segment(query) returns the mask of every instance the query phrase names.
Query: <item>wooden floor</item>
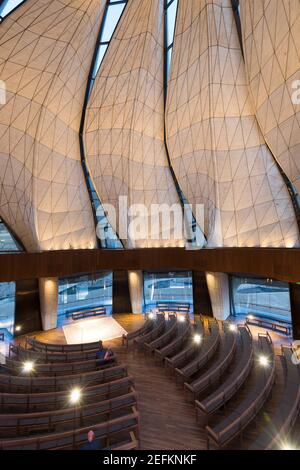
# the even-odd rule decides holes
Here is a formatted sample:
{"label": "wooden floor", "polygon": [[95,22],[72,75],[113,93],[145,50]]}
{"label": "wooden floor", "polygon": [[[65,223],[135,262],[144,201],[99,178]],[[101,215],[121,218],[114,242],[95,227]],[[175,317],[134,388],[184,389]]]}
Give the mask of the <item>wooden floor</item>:
{"label": "wooden floor", "polygon": [[[206,449],[205,431],[196,422],[194,406],[185,402],[182,387],[176,384],[173,378],[167,375],[164,367],[155,364],[153,357],[148,357],[142,352],[138,351],[130,345],[128,349],[122,345],[121,339],[116,339],[108,342],[113,348],[120,362],[128,365],[129,374],[134,375],[136,389],[139,394],[138,405],[141,417],[141,448],[152,450],[175,450]],[[235,442],[229,447],[234,449],[247,448],[249,443],[255,436],[256,431],[272,413],[280,398],[283,379],[279,374],[275,390],[265,407],[264,412],[260,414],[256,424],[250,425],[245,433],[243,442]],[[113,316],[128,332],[135,330],[143,323],[144,319],[142,315],[125,314]],[[53,343],[66,343],[62,329],[57,329],[35,335],[38,339]],[[275,345],[279,349],[280,343],[289,342],[284,336],[272,334]],[[264,331],[254,327],[253,334],[257,337],[257,332]],[[299,421],[296,425],[296,433],[300,430]],[[234,407],[234,400],[232,406]]]}

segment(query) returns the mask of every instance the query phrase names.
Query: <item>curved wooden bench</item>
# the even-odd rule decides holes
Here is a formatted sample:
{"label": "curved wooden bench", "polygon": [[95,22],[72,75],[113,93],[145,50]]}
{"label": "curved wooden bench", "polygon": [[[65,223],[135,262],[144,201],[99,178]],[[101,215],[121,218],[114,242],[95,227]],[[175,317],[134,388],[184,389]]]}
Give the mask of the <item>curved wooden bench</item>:
{"label": "curved wooden bench", "polygon": [[82,426],[97,424],[104,421],[105,422],[117,417],[128,414],[132,406],[136,406],[137,396],[136,392],[133,390],[127,394],[103,401],[75,407],[63,408],[59,410],[19,414],[0,414],[0,435],[7,437],[14,437],[28,434],[31,432],[42,434],[45,432],[57,432],[60,430],[66,430],[71,427],[76,427],[78,422]]}
{"label": "curved wooden bench", "polygon": [[36,392],[65,390],[72,386],[99,384],[111,381],[113,379],[121,378],[127,375],[127,366],[115,366],[102,370],[80,374],[75,374],[63,376],[23,377],[13,376],[4,374],[0,374],[0,387],[3,392],[26,392],[31,393]]}
{"label": "curved wooden bench", "polygon": [[[31,393],[0,393],[0,409],[1,413],[20,413],[55,410],[65,406],[69,399],[70,391],[61,391],[57,392]],[[134,380],[132,376],[125,377],[101,384],[84,387],[84,403],[86,404],[108,399],[128,393],[134,385]]]}
{"label": "curved wooden bench", "polygon": [[196,323],[191,331],[191,335],[187,340],[187,344],[183,343],[183,349],[178,352],[178,353],[171,357],[165,357],[165,364],[166,368],[169,372],[174,373],[175,369],[182,367],[192,358],[193,358],[198,351],[201,345],[196,345],[193,341],[193,335],[198,334],[204,337],[204,329],[203,322],[201,321]]}
{"label": "curved wooden bench", "polygon": [[255,383],[235,409],[220,422],[214,425],[210,425],[206,426],[207,436],[207,446],[209,449],[209,443],[211,439],[218,447],[223,447],[228,444],[234,439],[241,434],[245,427],[248,426],[262,408],[270,393],[275,379],[275,356],[271,340],[269,335],[259,335],[259,353],[268,356],[270,363],[268,367],[262,367],[257,359],[254,367],[255,377]]}
{"label": "curved wooden bench", "polygon": [[134,339],[147,333],[153,328],[154,324],[154,320],[148,318],[145,322],[143,326],[138,329],[132,332],[125,334],[123,334],[122,339],[123,346],[126,343],[127,348],[128,347],[129,341]]}
{"label": "curved wooden bench", "polygon": [[146,342],[144,343],[144,347],[146,351],[152,353],[154,350],[164,346],[170,342],[174,337],[176,335],[177,327],[177,317],[174,315],[169,315],[169,318],[165,325],[165,332],[161,335],[152,341],[150,342]]}
{"label": "curved wooden bench", "polygon": [[237,339],[238,331],[231,331],[225,327],[226,331],[224,336],[221,340],[218,354],[218,358],[214,361],[205,373],[191,383],[185,383],[184,385],[185,397],[191,401],[195,400],[196,396],[203,392],[208,388],[219,381],[226,370],[229,366],[235,354],[237,343]]}
{"label": "curved wooden bench", "polygon": [[154,323],[154,327],[149,332],[134,339],[134,344],[138,346],[140,348],[142,348],[146,342],[150,342],[157,338],[164,332],[166,323],[165,320],[165,316],[162,314],[157,314],[156,319]]}
{"label": "curved wooden bench", "polygon": [[[98,370],[107,368],[117,364],[116,356],[112,356],[107,359],[91,359],[87,361],[73,362],[46,362],[44,365],[38,362],[34,364],[34,370],[32,375],[49,375],[47,376],[55,375],[59,375],[78,374],[81,372],[86,372]],[[0,365],[2,369],[6,369],[10,374],[14,375],[18,375],[22,374],[24,363],[20,361],[16,361],[13,359],[6,358],[5,364]]]}
{"label": "curved wooden bench", "polygon": [[202,400],[196,400],[195,404],[198,422],[202,425],[207,425],[210,418],[235,395],[244,383],[251,371],[253,362],[253,346],[252,335],[250,330],[247,325],[238,327],[241,340],[241,347],[240,358],[233,370],[222,384],[211,394]]}
{"label": "curved wooden bench", "polygon": [[210,321],[210,335],[208,336],[205,335],[201,345],[201,347],[197,355],[182,368],[181,369],[177,368],[175,370],[176,378],[181,382],[190,382],[191,378],[196,372],[200,371],[203,366],[213,357],[215,353],[218,348],[220,340],[220,335],[218,323],[217,321]]}
{"label": "curved wooden bench", "polygon": [[266,426],[251,445],[249,449],[254,450],[280,450],[285,443],[288,436],[298,416],[300,408],[300,381],[299,366],[293,364],[292,359],[293,350],[287,347],[282,347],[282,355],[285,379],[284,387],[278,407],[274,415],[270,416],[270,420]]}
{"label": "curved wooden bench", "polygon": [[79,352],[94,350],[99,348],[100,337],[98,342],[75,344],[60,344],[46,343],[38,340],[34,337],[26,336],[25,347],[28,348],[28,347],[38,351],[47,352],[58,352],[62,353]]}
{"label": "curved wooden bench", "polygon": [[9,351],[9,357],[15,357],[19,360],[32,360],[43,363],[48,362],[72,362],[70,361],[79,362],[94,359],[96,358],[96,353],[100,350],[98,349],[80,352],[52,352],[39,350],[39,351],[32,349],[26,349],[20,345],[16,345],[10,344]]}
{"label": "curved wooden bench", "polygon": [[[116,356],[112,356],[107,359],[100,360],[94,359],[85,361],[75,362],[71,362],[63,363],[65,362],[53,363],[51,362],[43,364],[38,362],[34,364],[34,371],[32,375],[45,375],[49,376],[54,375],[60,375],[77,374],[83,372],[93,371],[106,368],[111,367],[117,363]],[[5,364],[1,365],[1,369],[6,369],[10,374],[15,375],[19,375],[23,373],[24,361],[18,361],[11,359],[7,358]]]}
{"label": "curved wooden bench", "polygon": [[[24,438],[0,440],[0,450],[50,450],[75,449],[87,441],[87,434],[91,429],[90,425],[65,432],[48,434],[48,435]],[[134,406],[131,412],[124,416],[102,423],[91,426],[97,439],[105,441],[105,446],[113,447],[114,449],[118,449],[118,441],[124,446],[124,437],[128,437],[130,432],[134,432],[136,437],[136,442],[139,443],[139,414]]]}
{"label": "curved wooden bench", "polygon": [[192,333],[193,328],[187,316],[186,322],[182,324],[180,322],[177,326],[177,334],[174,340],[170,343],[160,349],[155,349],[154,354],[155,358],[162,362],[165,359],[173,356],[182,349],[188,339]]}

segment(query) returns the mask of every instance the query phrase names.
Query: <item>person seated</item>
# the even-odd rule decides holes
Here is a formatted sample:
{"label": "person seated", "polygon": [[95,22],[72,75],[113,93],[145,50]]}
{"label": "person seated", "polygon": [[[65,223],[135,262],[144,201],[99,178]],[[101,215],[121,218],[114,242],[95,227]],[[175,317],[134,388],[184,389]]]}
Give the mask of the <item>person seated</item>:
{"label": "person seated", "polygon": [[103,360],[105,356],[106,352],[106,350],[103,346],[103,343],[100,339],[99,344],[99,348],[97,352],[96,353],[96,359],[101,360]]}
{"label": "person seated", "polygon": [[102,447],[101,443],[97,440],[95,440],[95,435],[93,431],[94,430],[90,430],[87,435],[87,437],[88,441],[80,446],[80,450],[102,450],[103,447]]}
{"label": "person seated", "polygon": [[108,346],[108,349],[107,347],[104,357],[105,361],[106,360],[110,359],[114,354],[110,346]]}

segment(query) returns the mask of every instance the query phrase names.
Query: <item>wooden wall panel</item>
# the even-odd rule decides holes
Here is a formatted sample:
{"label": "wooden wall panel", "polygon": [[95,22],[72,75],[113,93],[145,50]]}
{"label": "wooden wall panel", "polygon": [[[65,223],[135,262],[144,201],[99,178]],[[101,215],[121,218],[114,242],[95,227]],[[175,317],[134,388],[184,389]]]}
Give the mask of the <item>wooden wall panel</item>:
{"label": "wooden wall panel", "polygon": [[52,251],[33,253],[0,254],[0,282],[43,277],[60,277],[82,273],[91,273],[101,270],[181,270],[221,272],[251,274],[264,277],[270,277],[285,281],[300,281],[300,249],[288,248],[227,248],[192,250],[191,251],[179,248],[150,248],[146,249],[116,250],[74,250]]}
{"label": "wooden wall panel", "polygon": [[123,270],[117,270],[113,272],[113,314],[120,314],[128,313],[132,311],[130,297],[128,279],[128,275],[127,271]]}
{"label": "wooden wall panel", "polygon": [[213,316],[212,308],[208,289],[206,280],[205,273],[198,271],[193,271],[193,286],[194,308],[194,314],[202,314],[210,316]]}
{"label": "wooden wall panel", "polygon": [[16,282],[16,295],[15,318],[15,325],[20,325],[21,329],[20,332],[16,332],[15,335],[20,335],[28,333],[35,331],[41,330],[42,327],[40,311],[39,294],[38,281],[36,278],[31,280],[20,280]]}

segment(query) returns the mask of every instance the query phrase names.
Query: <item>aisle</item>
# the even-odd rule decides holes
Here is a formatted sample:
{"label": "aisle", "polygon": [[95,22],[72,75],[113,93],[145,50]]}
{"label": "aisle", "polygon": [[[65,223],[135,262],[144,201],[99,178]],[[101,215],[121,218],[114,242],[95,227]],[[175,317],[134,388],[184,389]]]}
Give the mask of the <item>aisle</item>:
{"label": "aisle", "polygon": [[155,365],[153,358],[146,357],[143,352],[139,352],[131,348],[127,349],[115,348],[117,354],[121,362],[128,364],[129,368],[129,374],[133,374],[135,381],[135,387],[139,394],[138,401],[141,418],[141,448],[157,450],[160,449],[176,449],[180,450],[189,449],[205,449],[205,434],[200,429],[196,422],[194,407],[190,404],[186,403],[183,398],[183,389],[175,383],[173,379],[167,376],[163,366]]}

